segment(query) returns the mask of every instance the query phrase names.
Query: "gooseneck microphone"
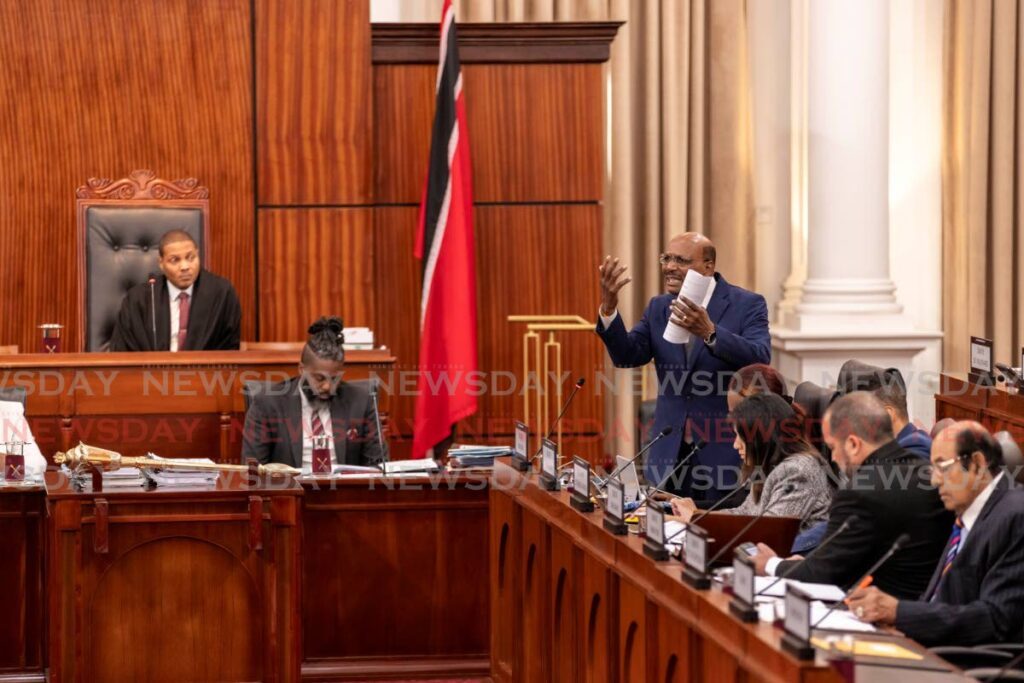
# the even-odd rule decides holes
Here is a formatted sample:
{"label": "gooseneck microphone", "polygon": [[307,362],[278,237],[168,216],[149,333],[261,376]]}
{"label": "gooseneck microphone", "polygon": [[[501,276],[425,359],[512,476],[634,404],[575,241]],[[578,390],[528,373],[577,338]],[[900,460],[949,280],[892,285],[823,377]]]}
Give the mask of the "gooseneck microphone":
{"label": "gooseneck microphone", "polygon": [[[560,412],[550,427],[544,439],[550,439],[560,421],[567,411],[577,393],[585,385],[585,378],[580,377],[575,384],[574,387],[563,406]],[[530,461],[531,463],[537,459],[541,455],[543,448],[543,439],[535,454]]]}
{"label": "gooseneck microphone", "polygon": [[696,441],[689,444],[690,450],[656,485],[648,486],[646,495],[642,503],[636,507],[636,511],[648,504],[654,492],[660,492],[676,497],[676,495],[664,490],[664,486],[674,475],[676,471],[684,465],[700,450],[707,444],[698,437]]}
{"label": "gooseneck microphone", "polygon": [[[723,545],[719,550],[706,564],[710,567],[716,561],[740,538],[767,514],[767,508],[764,508],[755,516],[736,534]],[[795,490],[795,486],[791,483],[784,486],[781,495],[789,495]]]}
{"label": "gooseneck microphone", "polygon": [[376,378],[372,378],[370,382],[370,397],[373,405],[376,431],[377,437],[382,459],[382,469],[386,469],[385,465],[389,460],[388,452],[385,446],[383,439],[378,397],[378,391]]}
{"label": "gooseneck microphone", "polygon": [[597,487],[599,491],[607,486],[608,481],[617,477],[627,468],[650,449],[658,441],[672,433],[674,427],[666,426],[661,430],[657,436],[639,450],[634,456],[617,468],[600,484]]}
{"label": "gooseneck microphone", "polygon": [[149,286],[151,303],[151,327],[153,338],[153,350],[158,350],[159,348],[157,339],[156,322],[155,297],[155,292],[156,274],[151,272],[148,276],[148,280],[147,281]]}
{"label": "gooseneck microphone", "polygon": [[904,533],[899,536],[886,553],[865,572],[852,586],[844,595],[843,599],[836,603],[825,612],[811,627],[815,628],[821,623],[853,594],[865,579],[876,571],[886,562],[910,540],[910,534]]}
{"label": "gooseneck microphone", "polygon": [[837,537],[846,531],[850,526],[858,521],[857,515],[849,515],[842,523],[838,529],[827,537],[816,547],[802,559],[797,561],[781,574],[772,582],[755,593],[755,595],[761,595],[785,579],[799,567],[817,554]]}
{"label": "gooseneck microphone", "polygon": [[709,514],[716,510],[726,501],[738,492],[746,489],[742,487],[737,487],[717,501],[716,503],[686,524],[682,525],[684,527],[664,540],[666,544],[674,538],[684,532],[689,525],[694,525]]}

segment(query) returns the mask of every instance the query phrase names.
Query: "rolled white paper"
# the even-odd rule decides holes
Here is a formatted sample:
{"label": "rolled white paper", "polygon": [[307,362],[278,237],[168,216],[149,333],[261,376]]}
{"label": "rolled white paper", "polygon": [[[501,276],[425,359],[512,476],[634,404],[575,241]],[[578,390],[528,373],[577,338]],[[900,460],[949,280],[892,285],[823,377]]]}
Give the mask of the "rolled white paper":
{"label": "rolled white paper", "polygon": [[[699,306],[703,305],[704,300],[713,278],[702,275],[691,268],[687,273],[677,298],[678,301],[685,297]],[[689,343],[691,336],[690,332],[679,326],[674,324],[669,320],[662,338],[671,343],[684,344]]]}

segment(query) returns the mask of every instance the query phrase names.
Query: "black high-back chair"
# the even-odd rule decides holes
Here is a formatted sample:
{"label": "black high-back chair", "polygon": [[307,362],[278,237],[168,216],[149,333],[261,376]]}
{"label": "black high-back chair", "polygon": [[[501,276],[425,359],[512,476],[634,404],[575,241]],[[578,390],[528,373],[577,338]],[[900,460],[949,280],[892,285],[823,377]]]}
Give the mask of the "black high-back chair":
{"label": "black high-back chair", "polygon": [[82,299],[79,311],[79,347],[87,351],[104,351],[108,347],[114,324],[125,293],[135,285],[145,282],[150,273],[159,273],[159,241],[166,232],[173,229],[186,230],[199,246],[201,262],[206,266],[209,250],[209,191],[193,178],[173,181],[159,180],[151,170],[138,170],[119,180],[93,178],[76,190],[79,274]]}

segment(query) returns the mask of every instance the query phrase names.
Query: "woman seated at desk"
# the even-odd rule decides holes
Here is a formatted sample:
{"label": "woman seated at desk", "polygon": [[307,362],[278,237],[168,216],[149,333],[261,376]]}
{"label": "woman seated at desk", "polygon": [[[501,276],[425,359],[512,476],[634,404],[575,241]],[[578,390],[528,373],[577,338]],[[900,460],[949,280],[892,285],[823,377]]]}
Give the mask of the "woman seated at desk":
{"label": "woman seated at desk", "polygon": [[[720,511],[727,514],[801,517],[805,528],[827,518],[833,492],[828,464],[807,440],[803,417],[781,396],[769,393],[751,395],[739,401],[729,414],[737,435],[734,446],[743,459],[743,481],[749,484],[748,497],[737,507]],[[676,498],[671,501],[674,514],[668,518],[687,523],[696,511],[696,507],[690,498]]]}

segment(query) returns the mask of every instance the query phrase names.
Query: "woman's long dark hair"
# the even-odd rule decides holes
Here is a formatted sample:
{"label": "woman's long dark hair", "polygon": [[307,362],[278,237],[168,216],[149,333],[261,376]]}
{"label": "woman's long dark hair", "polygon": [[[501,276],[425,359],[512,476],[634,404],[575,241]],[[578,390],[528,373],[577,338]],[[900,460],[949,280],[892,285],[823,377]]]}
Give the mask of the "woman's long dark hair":
{"label": "woman's long dark hair", "polygon": [[794,409],[783,397],[769,393],[751,395],[740,402],[730,416],[735,430],[746,446],[746,457],[743,465],[745,478],[760,472],[751,489],[756,500],[760,500],[764,479],[782,462],[790,456],[808,454],[820,461],[821,467],[827,467],[826,462],[807,439],[806,415]]}

